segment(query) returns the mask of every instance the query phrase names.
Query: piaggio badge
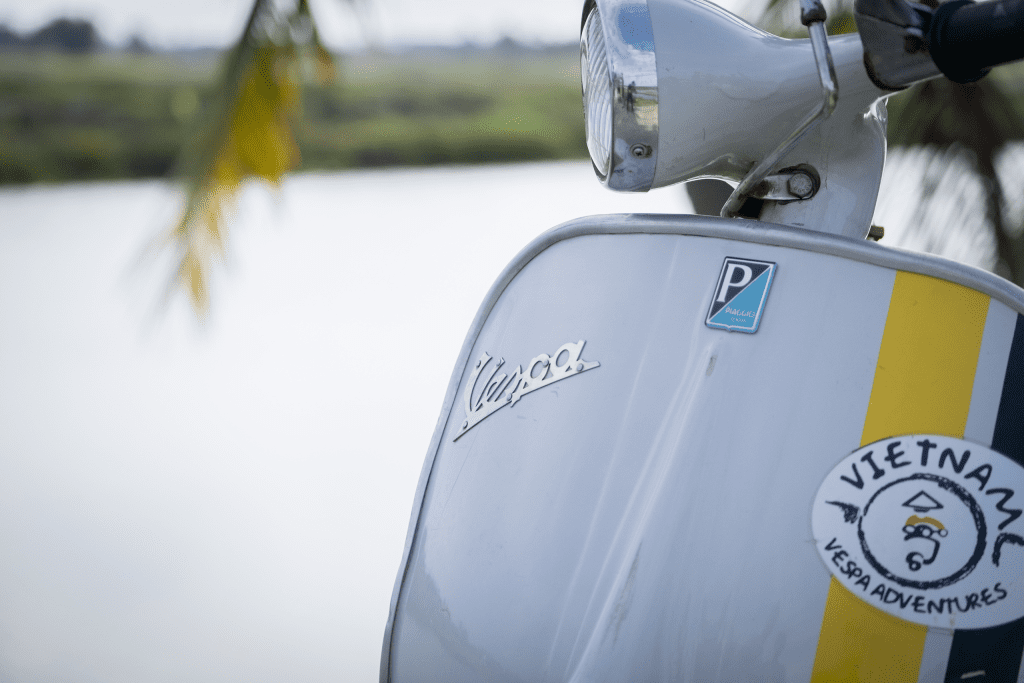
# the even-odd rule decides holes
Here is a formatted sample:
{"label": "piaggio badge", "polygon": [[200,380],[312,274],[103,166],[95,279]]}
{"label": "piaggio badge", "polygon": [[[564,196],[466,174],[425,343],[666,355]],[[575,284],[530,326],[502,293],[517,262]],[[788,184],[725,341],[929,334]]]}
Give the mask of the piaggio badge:
{"label": "piaggio badge", "polygon": [[741,258],[727,257],[724,261],[705,324],[710,327],[748,333],[756,333],[776,268],[776,263]]}

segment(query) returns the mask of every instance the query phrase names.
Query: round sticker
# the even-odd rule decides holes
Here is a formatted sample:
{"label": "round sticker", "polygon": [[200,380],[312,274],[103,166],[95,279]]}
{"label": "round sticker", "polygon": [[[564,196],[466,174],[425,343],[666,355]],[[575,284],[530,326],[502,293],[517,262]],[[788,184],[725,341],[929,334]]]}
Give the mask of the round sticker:
{"label": "round sticker", "polygon": [[817,549],[829,570],[843,586],[868,603],[902,619],[924,625],[960,629],[984,628],[1010,622],[1024,615],[1024,467],[993,450],[955,438],[932,435],[913,435],[888,439],[862,447],[842,460],[826,477],[813,503],[812,522]]}

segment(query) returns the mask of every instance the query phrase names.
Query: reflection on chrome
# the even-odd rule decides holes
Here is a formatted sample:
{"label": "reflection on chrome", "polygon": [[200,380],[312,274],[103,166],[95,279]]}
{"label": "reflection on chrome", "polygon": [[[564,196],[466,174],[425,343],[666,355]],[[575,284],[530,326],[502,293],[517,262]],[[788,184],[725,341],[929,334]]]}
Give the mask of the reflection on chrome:
{"label": "reflection on chrome", "polygon": [[657,70],[654,49],[654,36],[647,4],[633,0],[595,0],[584,7],[585,18],[581,38],[581,60],[588,147],[598,176],[613,190],[646,191],[652,186],[657,162],[658,136],[658,103]]}

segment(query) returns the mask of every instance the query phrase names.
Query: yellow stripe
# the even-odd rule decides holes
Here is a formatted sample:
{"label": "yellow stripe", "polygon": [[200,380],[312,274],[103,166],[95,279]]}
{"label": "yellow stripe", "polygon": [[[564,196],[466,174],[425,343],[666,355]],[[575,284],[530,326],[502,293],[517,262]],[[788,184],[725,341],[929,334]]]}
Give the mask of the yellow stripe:
{"label": "yellow stripe", "polygon": [[[897,272],[860,445],[903,434],[926,433],[963,437],[976,369],[990,298],[966,287],[922,275]],[[833,577],[830,587],[810,683],[917,683],[927,628],[884,613],[851,594]]]}
{"label": "yellow stripe", "polygon": [[877,609],[857,597],[832,577],[821,629],[811,683],[850,683],[857,682],[900,683],[917,683],[927,628],[901,620]]}
{"label": "yellow stripe", "polygon": [[881,345],[861,443],[865,445],[888,437],[911,433],[932,433],[962,438],[965,429],[975,374],[990,297],[965,287],[919,274],[898,271]]}

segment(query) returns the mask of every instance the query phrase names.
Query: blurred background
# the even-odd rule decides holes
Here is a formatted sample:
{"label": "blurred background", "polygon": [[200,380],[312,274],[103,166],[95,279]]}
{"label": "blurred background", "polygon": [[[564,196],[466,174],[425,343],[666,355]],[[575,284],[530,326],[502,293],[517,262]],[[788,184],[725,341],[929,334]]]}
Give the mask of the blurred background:
{"label": "blurred background", "polygon": [[[301,73],[304,87],[293,118],[293,135],[305,170],[585,158],[578,76],[578,13],[576,2],[495,3],[386,1],[352,5],[342,0],[320,0],[309,7],[320,41],[333,53],[334,77],[317,79]],[[223,81],[224,54],[240,37],[254,4],[248,0],[144,4],[100,0],[89,2],[0,3],[3,108],[0,115],[3,144],[0,183],[166,177],[172,172],[184,142]],[[265,3],[270,12],[288,10],[288,3]],[[278,36],[258,37],[267,43],[284,44]],[[55,15],[64,8],[70,16]]]}
{"label": "blurred background", "polygon": [[[586,157],[579,89],[579,0],[181,0],[149,4],[122,0],[0,0],[0,683],[199,681],[373,681],[377,676],[381,640],[420,469],[463,337],[490,284],[520,249],[544,230],[577,216],[615,212],[689,213],[694,207],[683,187],[623,196],[601,189]],[[893,98],[889,106],[891,149],[876,217],[888,244],[940,253],[1020,281],[1024,268],[1023,70],[1011,65],[968,87],[936,81]],[[781,34],[798,35],[795,2],[730,5],[745,18]],[[831,5],[831,32],[853,30],[847,5]]]}

